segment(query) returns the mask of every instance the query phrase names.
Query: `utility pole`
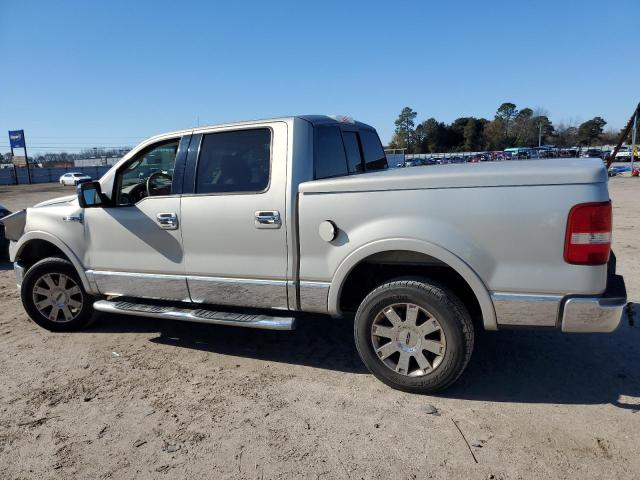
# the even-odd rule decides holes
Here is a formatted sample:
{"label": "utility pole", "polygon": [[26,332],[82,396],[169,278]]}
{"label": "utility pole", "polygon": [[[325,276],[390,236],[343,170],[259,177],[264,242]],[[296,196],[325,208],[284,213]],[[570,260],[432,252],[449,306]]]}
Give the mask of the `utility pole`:
{"label": "utility pole", "polygon": [[11,159],[13,166],[13,170],[15,185],[18,185],[18,174],[17,167],[14,160],[13,148],[11,148]]}
{"label": "utility pole", "polygon": [[637,126],[637,117],[640,110],[640,103],[638,103],[634,112],[627,124],[624,128],[619,138],[619,140],[616,146],[613,150],[607,162],[607,168],[609,168],[614,161],[617,154],[625,140],[627,139],[631,129],[634,124]]}
{"label": "utility pole", "polygon": [[541,147],[542,133],[542,121],[540,121],[539,126],[539,134],[538,143],[538,147]]}
{"label": "utility pole", "polygon": [[[26,144],[26,140],[25,138],[24,143],[25,163],[27,171],[28,180],[28,184],[32,183],[31,173],[29,163],[27,149]],[[23,134],[23,139],[24,137],[24,132]]]}
{"label": "utility pole", "polygon": [[631,170],[633,173],[634,167],[634,160],[636,152],[637,146],[636,147],[637,126],[638,114],[638,110],[636,110],[634,117],[632,134],[632,138],[631,161]]}
{"label": "utility pole", "polygon": [[11,160],[13,165],[13,169],[15,180],[15,185],[18,185],[18,174],[16,165],[14,159],[14,152],[13,145],[14,144],[10,143],[11,155]]}

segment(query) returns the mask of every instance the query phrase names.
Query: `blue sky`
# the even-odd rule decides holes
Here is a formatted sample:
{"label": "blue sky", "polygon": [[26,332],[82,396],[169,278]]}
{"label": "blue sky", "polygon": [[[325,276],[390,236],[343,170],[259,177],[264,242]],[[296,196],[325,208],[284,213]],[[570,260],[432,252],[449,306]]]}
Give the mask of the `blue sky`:
{"label": "blue sky", "polygon": [[460,116],[483,116],[491,119],[498,105],[504,101],[547,110],[553,121],[583,121],[599,114],[609,122],[608,127],[622,128],[640,97],[640,63],[637,56],[640,37],[640,0],[476,1],[262,1],[258,2],[70,1],[59,2],[0,0],[0,56],[4,66],[0,75],[0,152],[7,150],[7,130],[24,128],[32,151],[37,145],[56,150],[107,144],[133,144],[155,133],[203,124],[283,115],[311,113],[346,114],[377,127],[384,143],[393,135],[393,121],[402,107],[411,105],[419,114],[419,121],[432,116],[448,122]]}

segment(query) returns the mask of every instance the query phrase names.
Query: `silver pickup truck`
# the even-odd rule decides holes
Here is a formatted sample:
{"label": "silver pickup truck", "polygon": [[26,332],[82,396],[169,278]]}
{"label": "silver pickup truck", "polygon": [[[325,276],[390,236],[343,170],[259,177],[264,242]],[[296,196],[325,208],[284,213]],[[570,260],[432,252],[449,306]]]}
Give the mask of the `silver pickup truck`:
{"label": "silver pickup truck", "polygon": [[559,159],[446,165],[389,170],[381,142],[373,127],[349,119],[320,116],[297,116],[192,129],[155,136],[136,147],[97,182],[80,184],[77,195],[44,202],[3,219],[24,307],[34,322],[50,330],[74,330],[88,325],[94,311],[269,329],[290,330],[305,311],[353,320],[355,343],[363,362],[378,379],[395,388],[413,392],[430,392],[445,388],[457,379],[471,357],[475,329],[495,330],[512,327],[547,327],[569,332],[610,332],[618,326],[627,297],[622,277],[615,275],[615,257],[611,254],[612,214],[605,168],[599,159]]}

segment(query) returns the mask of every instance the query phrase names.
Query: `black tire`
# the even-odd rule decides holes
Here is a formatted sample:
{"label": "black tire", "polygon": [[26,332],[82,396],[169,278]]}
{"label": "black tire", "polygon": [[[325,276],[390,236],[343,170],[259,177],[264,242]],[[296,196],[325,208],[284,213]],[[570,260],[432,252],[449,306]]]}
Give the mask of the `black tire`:
{"label": "black tire", "polygon": [[[39,261],[29,268],[24,277],[21,288],[21,297],[24,308],[31,319],[40,326],[51,331],[75,331],[87,327],[93,319],[93,297],[86,292],[74,267],[69,261],[56,257],[50,257]],[[65,315],[62,311],[56,312],[57,321],[52,320],[37,308],[34,298],[34,288],[43,277],[48,274],[52,274],[55,282],[56,275],[60,285],[60,274],[69,278],[67,285],[72,287],[74,281],[80,292],[73,294],[72,299],[76,302],[81,301],[81,307],[74,310],[69,309],[73,316],[70,321],[60,317]]]}
{"label": "black tire", "polygon": [[[383,284],[371,292],[363,301],[359,307],[355,318],[354,331],[356,347],[363,362],[375,377],[392,388],[412,393],[433,393],[447,388],[459,378],[468,363],[472,353],[474,341],[474,328],[469,313],[461,301],[448,288],[426,279],[410,280],[396,279]],[[446,339],[446,348],[436,367],[420,376],[410,376],[396,372],[381,360],[376,353],[372,337],[372,325],[382,310],[394,304],[403,304],[403,302],[416,305],[432,314],[437,320]]]}

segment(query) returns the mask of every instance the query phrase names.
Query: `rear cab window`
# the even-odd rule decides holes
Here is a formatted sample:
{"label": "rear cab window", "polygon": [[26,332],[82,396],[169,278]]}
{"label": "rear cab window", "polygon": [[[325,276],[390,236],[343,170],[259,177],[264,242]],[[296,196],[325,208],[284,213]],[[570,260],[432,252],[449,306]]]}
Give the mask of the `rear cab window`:
{"label": "rear cab window", "polygon": [[384,169],[388,167],[386,157],[381,143],[375,130],[354,125],[339,126],[335,125],[321,125],[314,128],[314,174],[315,179],[338,177]]}
{"label": "rear cab window", "polygon": [[314,141],[314,170],[316,179],[328,178],[347,175],[347,161],[340,129],[336,126],[321,126],[315,128]]}
{"label": "rear cab window", "polygon": [[380,170],[388,168],[388,165],[385,153],[379,138],[375,131],[367,129],[361,129],[359,133],[364,155],[365,171],[371,171]]}
{"label": "rear cab window", "polygon": [[354,131],[344,131],[342,132],[345,151],[347,156],[348,170],[350,174],[355,173],[363,173],[363,169],[362,154],[358,137],[358,134]]}

